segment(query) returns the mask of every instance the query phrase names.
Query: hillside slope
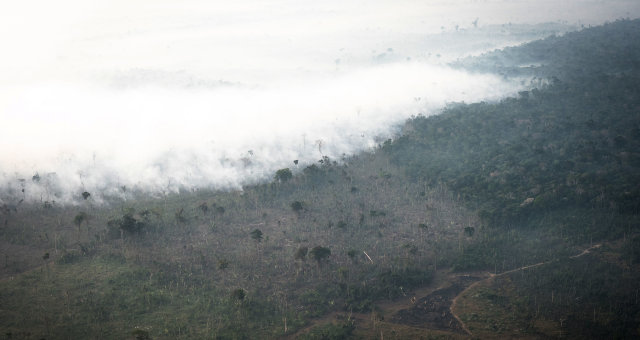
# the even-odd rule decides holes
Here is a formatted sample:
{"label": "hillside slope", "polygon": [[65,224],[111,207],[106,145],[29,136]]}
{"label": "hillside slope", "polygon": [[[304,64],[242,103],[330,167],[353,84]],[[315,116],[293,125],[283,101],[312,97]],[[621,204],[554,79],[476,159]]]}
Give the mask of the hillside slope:
{"label": "hillside slope", "polygon": [[[488,337],[598,337],[605,333],[633,339],[640,324],[639,291],[640,135],[640,20],[618,22],[497,52],[459,64],[500,72],[506,76],[536,75],[544,85],[496,103],[452,104],[438,116],[416,117],[406,122],[402,135],[365,154],[333,160],[326,157],[301,170],[293,163],[275,173],[273,182],[244,188],[241,192],[198,191],[110,202],[109,207],[95,205],[90,196],[76,206],[52,206],[49,202],[3,209],[0,239],[4,264],[0,270],[0,332],[11,339],[47,338],[168,339],[218,338],[225,339],[298,337],[323,338],[372,337],[383,331],[385,338],[465,336],[450,314],[446,324],[432,315],[422,324],[420,310],[402,311],[384,306],[395,301],[438,301],[438,312],[446,311],[453,298],[477,278],[543,262],[549,265],[509,273],[461,298],[461,317],[470,331]],[[597,241],[605,246],[579,258],[570,258]],[[311,329],[326,315],[341,315],[341,320]],[[372,325],[362,325],[368,315]]]}

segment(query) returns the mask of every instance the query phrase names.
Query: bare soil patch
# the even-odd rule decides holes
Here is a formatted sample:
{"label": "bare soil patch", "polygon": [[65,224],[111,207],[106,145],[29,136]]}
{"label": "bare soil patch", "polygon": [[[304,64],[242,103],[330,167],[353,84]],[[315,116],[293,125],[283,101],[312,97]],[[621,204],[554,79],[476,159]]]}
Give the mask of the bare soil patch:
{"label": "bare soil patch", "polygon": [[472,284],[484,278],[477,276],[466,275],[455,277],[450,286],[436,290],[426,296],[415,301],[414,305],[409,308],[400,310],[393,315],[390,319],[391,322],[408,325],[420,328],[442,330],[462,334],[467,334],[458,320],[451,312],[450,308],[454,298]]}

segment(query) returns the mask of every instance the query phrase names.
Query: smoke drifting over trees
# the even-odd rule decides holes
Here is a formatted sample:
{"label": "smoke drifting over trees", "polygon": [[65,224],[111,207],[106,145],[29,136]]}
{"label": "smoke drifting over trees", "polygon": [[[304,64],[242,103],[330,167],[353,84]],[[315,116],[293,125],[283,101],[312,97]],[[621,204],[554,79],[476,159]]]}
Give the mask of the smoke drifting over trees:
{"label": "smoke drifting over trees", "polygon": [[[3,147],[0,156],[0,198],[67,202],[76,201],[82,192],[92,192],[91,199],[99,203],[104,197],[122,196],[140,190],[157,194],[200,187],[228,189],[272,178],[274,171],[290,164],[294,158],[306,166],[325,156],[338,161],[342,156],[369,149],[398,132],[398,125],[411,116],[437,114],[448,102],[496,100],[528,86],[528,79],[504,79],[492,74],[472,74],[446,66],[458,58],[567,31],[640,12],[635,2],[616,1],[601,5],[583,1],[516,4],[498,1],[477,5],[462,1],[444,4],[407,1],[391,4],[375,1],[364,6],[354,3],[283,3],[282,7],[249,1],[235,7],[191,0],[192,11],[168,2],[137,4],[125,2],[97,2],[91,5],[69,0],[61,4],[36,6],[9,4],[1,18],[11,29],[1,33],[7,47],[0,59],[0,143]],[[572,13],[573,17],[550,17],[550,13]],[[39,174],[41,181],[25,180]],[[322,152],[313,143],[322,140]],[[16,21],[15,16],[32,19]]]}

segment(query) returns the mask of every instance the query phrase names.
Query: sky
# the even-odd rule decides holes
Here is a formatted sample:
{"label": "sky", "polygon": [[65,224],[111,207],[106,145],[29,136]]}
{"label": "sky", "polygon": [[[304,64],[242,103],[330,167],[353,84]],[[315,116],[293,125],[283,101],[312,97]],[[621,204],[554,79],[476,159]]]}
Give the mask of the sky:
{"label": "sky", "polygon": [[[162,194],[180,189],[239,189],[243,185],[271,179],[278,168],[293,167],[293,159],[306,166],[326,155],[335,159],[366,150],[397,134],[403,121],[413,115],[436,115],[448,102],[497,100],[521,90],[523,80],[506,80],[491,74],[472,74],[450,68],[446,63],[468,56],[622,18],[640,17],[640,2],[623,0],[600,1],[450,0],[341,1],[277,0],[272,1],[134,0],[24,0],[0,4],[0,126],[0,200],[54,200],[73,203],[85,189],[99,202],[103,197],[123,195],[122,186]],[[37,172],[41,182],[30,180]]]}

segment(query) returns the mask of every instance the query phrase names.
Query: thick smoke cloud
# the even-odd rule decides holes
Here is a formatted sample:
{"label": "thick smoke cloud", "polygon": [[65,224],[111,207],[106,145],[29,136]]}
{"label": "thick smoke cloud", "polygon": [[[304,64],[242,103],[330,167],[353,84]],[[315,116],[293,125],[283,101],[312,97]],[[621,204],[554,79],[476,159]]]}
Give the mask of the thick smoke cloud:
{"label": "thick smoke cloud", "polygon": [[206,1],[86,1],[65,0],[54,5],[43,1],[28,1],[6,7],[0,16],[5,27],[0,34],[8,52],[0,58],[0,198],[7,203],[18,199],[74,202],[85,189],[95,198],[124,195],[123,186],[160,194],[175,190],[207,187],[229,189],[271,178],[277,168],[292,167],[294,158],[303,166],[326,156],[334,159],[374,147],[380,139],[392,136],[403,119],[416,114],[433,115],[449,102],[495,100],[518,91],[522,80],[505,80],[493,75],[471,74],[445,66],[454,59],[588,25],[638,15],[640,6],[631,1],[573,1],[558,3],[550,1],[366,1],[267,1],[218,2]]}

